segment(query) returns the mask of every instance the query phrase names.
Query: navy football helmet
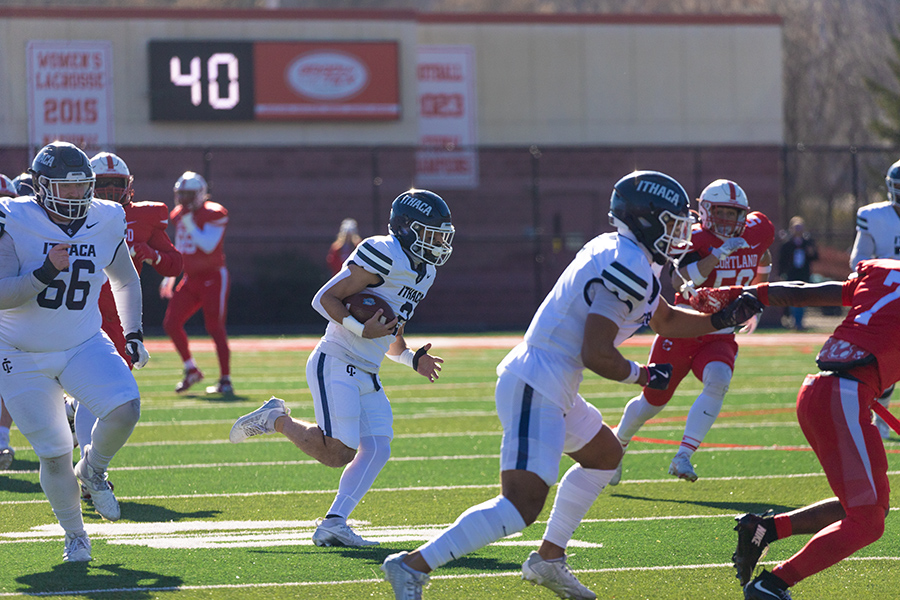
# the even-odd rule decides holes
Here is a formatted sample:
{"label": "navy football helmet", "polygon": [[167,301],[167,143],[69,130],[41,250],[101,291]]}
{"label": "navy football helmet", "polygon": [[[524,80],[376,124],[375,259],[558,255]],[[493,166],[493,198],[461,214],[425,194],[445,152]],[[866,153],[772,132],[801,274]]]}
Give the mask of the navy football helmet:
{"label": "navy football helmet", "polygon": [[689,209],[689,200],[686,192],[678,182],[669,176],[657,171],[634,171],[616,182],[611,196],[610,221],[620,232],[624,229],[631,233],[637,241],[649,251],[657,264],[665,264],[667,260],[675,260],[689,250],[692,220]]}
{"label": "navy football helmet", "polygon": [[452,250],[452,240],[456,231],[451,222],[451,214],[449,208],[443,199],[431,191],[419,189],[410,189],[397,197],[392,204],[389,223],[389,232],[398,239],[402,247],[421,260],[439,267],[448,260]]}
{"label": "navy football helmet", "polygon": [[30,196],[34,195],[34,190],[32,186],[32,176],[26,171],[15,177],[12,181],[19,196]]}
{"label": "navy football helmet", "polygon": [[885,180],[887,188],[887,194],[890,202],[895,205],[900,205],[900,161],[897,161],[888,169]]}
{"label": "navy football helmet", "polygon": [[[88,156],[75,145],[67,142],[55,141],[42,148],[35,157],[29,170],[32,177],[32,185],[37,201],[49,212],[66,219],[75,220],[85,217],[92,202],[95,180]],[[80,186],[77,198],[66,198],[60,186]]]}

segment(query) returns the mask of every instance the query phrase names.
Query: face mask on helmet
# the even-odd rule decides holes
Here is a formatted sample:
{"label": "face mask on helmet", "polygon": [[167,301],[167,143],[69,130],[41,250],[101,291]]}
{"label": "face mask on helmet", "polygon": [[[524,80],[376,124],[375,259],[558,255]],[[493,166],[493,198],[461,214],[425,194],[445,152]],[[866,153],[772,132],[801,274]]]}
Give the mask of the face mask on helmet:
{"label": "face mask on helmet", "polygon": [[900,161],[896,161],[889,169],[885,179],[887,190],[888,200],[895,205],[900,205]]}
{"label": "face mask on helmet", "polygon": [[612,223],[622,232],[627,232],[649,251],[657,264],[664,264],[668,260],[675,260],[690,249],[690,231],[692,223],[687,195],[682,186],[668,175],[655,171],[636,171],[618,180],[613,189],[609,216]]}
{"label": "face mask on helmet", "polygon": [[200,207],[206,200],[208,196],[208,187],[204,178],[195,172],[187,171],[176,181],[173,191],[176,204],[182,206],[188,210],[193,210]]}
{"label": "face mask on helmet", "polygon": [[749,211],[749,202],[743,189],[731,180],[719,179],[709,184],[701,193],[699,200],[699,210],[701,226],[706,230],[723,238],[736,237],[742,235],[746,225],[746,217]]}
{"label": "face mask on helmet", "polygon": [[411,189],[397,197],[392,204],[389,226],[390,233],[399,239],[401,245],[415,257],[427,263],[437,266],[445,264],[452,252],[452,242],[455,232],[451,219],[449,208],[440,196],[426,190]]}
{"label": "face mask on helmet", "polygon": [[68,220],[77,220],[85,217],[92,202],[95,179],[89,160],[86,154],[74,145],[64,142],[54,142],[44,147],[36,156],[29,171],[32,176],[32,184],[37,200],[48,212]]}
{"label": "face mask on helmet", "polygon": [[121,158],[114,154],[106,152],[101,152],[91,158],[91,165],[95,173],[96,180],[94,193],[96,197],[117,202],[123,205],[129,204],[133,197],[133,178],[126,164]]}

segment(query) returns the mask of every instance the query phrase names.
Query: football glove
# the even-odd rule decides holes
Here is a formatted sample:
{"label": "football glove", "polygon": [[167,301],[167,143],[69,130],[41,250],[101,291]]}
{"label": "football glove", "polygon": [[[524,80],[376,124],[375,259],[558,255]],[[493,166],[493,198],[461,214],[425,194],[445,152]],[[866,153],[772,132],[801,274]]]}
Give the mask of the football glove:
{"label": "football glove", "polygon": [[743,286],[729,286],[731,287],[713,288],[701,288],[696,290],[694,295],[688,298],[690,305],[694,310],[707,314],[711,314],[717,312],[739,297],[744,291]]}
{"label": "football glove", "polygon": [[742,237],[735,237],[727,240],[719,247],[712,250],[711,254],[716,256],[720,261],[736,251],[740,249],[749,248],[749,244]]}
{"label": "football glove", "polygon": [[749,320],[763,311],[764,306],[754,294],[749,292],[745,292],[725,307],[717,312],[711,315],[711,324],[718,330],[739,325]]}
{"label": "football glove", "polygon": [[126,339],[125,350],[135,369],[140,369],[144,367],[150,359],[150,355],[143,344],[143,336],[141,331],[126,334]]}
{"label": "football glove", "polygon": [[131,249],[131,255],[139,262],[145,262],[149,264],[154,265],[158,263],[160,258],[160,253],[145,243],[136,243]]}
{"label": "football glove", "polygon": [[666,363],[651,363],[645,366],[648,374],[648,383],[644,386],[652,389],[663,390],[667,389],[671,379],[673,370],[673,365]]}

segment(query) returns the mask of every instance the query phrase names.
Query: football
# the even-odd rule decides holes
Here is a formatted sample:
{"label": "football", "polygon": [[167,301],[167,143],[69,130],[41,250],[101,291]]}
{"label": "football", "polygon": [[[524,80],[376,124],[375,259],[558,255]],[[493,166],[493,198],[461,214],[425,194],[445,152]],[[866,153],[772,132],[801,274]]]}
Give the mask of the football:
{"label": "football", "polygon": [[379,320],[383,323],[387,323],[394,319],[395,315],[393,310],[385,300],[378,296],[371,294],[361,292],[343,299],[344,304],[352,316],[362,323],[364,323],[368,320],[380,309],[384,311]]}

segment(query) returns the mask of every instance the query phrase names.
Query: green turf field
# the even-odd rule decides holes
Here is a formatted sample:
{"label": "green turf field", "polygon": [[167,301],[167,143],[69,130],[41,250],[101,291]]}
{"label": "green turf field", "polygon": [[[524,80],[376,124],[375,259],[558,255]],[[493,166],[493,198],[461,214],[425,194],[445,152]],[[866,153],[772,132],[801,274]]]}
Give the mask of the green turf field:
{"label": "green turf field", "polygon": [[[181,373],[175,352],[155,351],[149,366],[136,374],[144,398],[141,422],[109,471],[122,507],[122,521],[109,524],[85,504],[85,519],[94,549],[90,564],[62,564],[62,534],[39,486],[36,457],[16,429],[12,433],[17,458],[12,471],[0,473],[0,598],[25,594],[100,599],[200,598],[291,599],[394,598],[378,567],[386,555],[418,546],[469,507],[498,494],[499,423],[493,405],[494,370],[505,349],[433,349],[447,360],[441,379],[432,385],[405,367],[386,361],[381,376],[395,410],[393,457],[352,517],[360,534],[383,542],[367,549],[316,548],[310,539],[316,521],[330,505],[341,472],[315,463],[279,436],[266,436],[233,446],[227,439],[232,422],[274,394],[286,399],[295,417],[312,419],[313,411],[305,383],[306,352],[275,349],[267,351],[239,350],[231,355],[237,397],[230,401],[204,394],[202,387],[214,383],[215,359],[211,353],[198,353],[198,362],[208,377],[194,394],[178,398],[172,390]],[[795,508],[831,495],[814,455],[807,450],[792,409],[802,377],[813,368],[814,346],[742,347],[735,377],[721,415],[706,442],[694,459],[700,479],[693,485],[665,474],[689,407],[700,386],[692,378],[685,381],[666,410],[637,434],[649,441],[632,443],[625,458],[623,483],[603,492],[574,536],[569,563],[580,579],[603,599],[639,600],[738,599],[743,597],[729,562],[735,543],[734,516],[744,512]],[[426,599],[554,599],[552,592],[520,581],[520,564],[539,543],[549,512],[549,502],[538,522],[523,532],[436,570]],[[900,522],[891,515],[883,538],[842,564],[800,583],[793,591],[794,599],[897,599],[900,576]],[[638,388],[587,376],[581,391],[613,425]],[[808,539],[800,536],[775,543],[764,562],[786,559]],[[888,442],[892,484],[898,485],[900,440]],[[645,360],[647,348],[625,348],[630,359]],[[564,459],[560,476],[571,463]]]}

